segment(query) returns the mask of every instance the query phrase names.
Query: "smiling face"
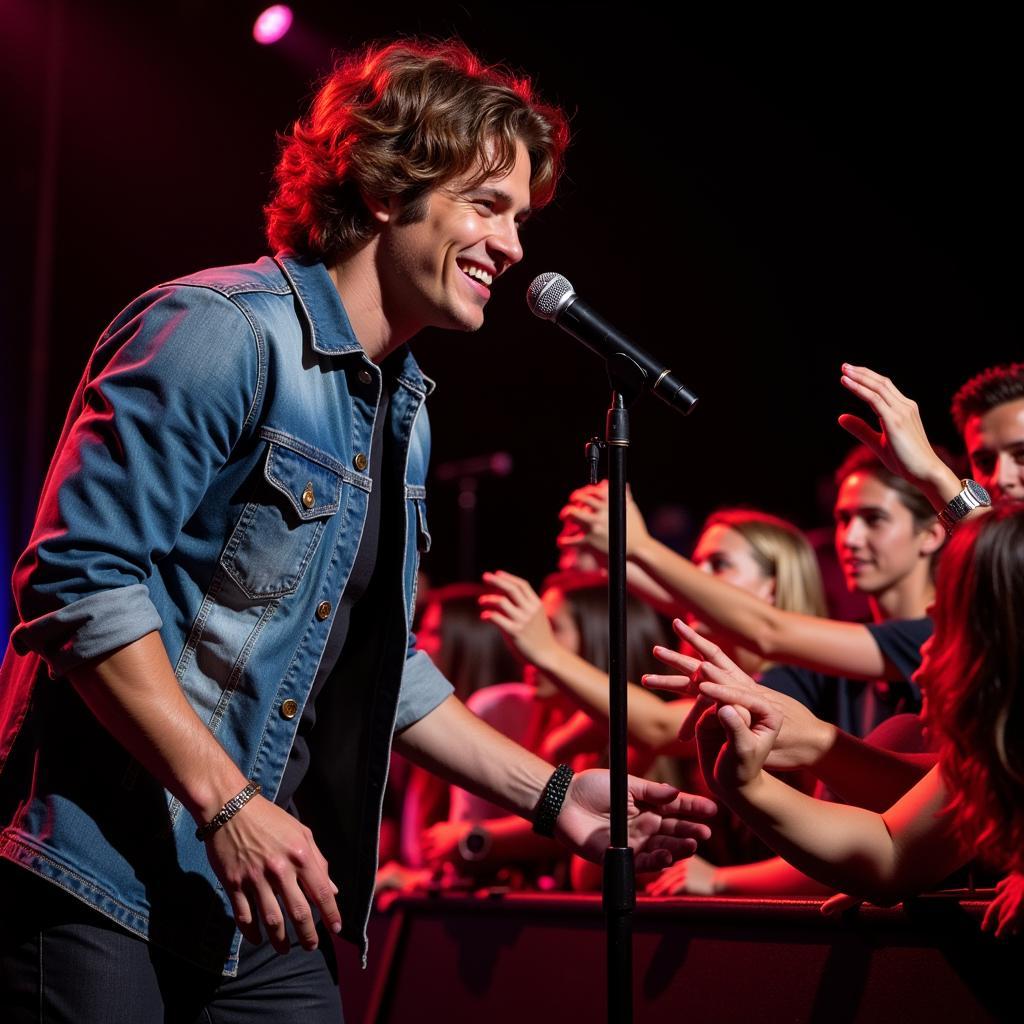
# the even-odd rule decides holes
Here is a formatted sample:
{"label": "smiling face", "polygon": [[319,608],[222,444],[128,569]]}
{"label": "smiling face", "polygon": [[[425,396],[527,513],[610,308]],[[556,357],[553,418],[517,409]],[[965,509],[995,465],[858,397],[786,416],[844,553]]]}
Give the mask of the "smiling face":
{"label": "smiling face", "polygon": [[870,473],[859,471],[848,475],[841,485],[834,510],[836,551],[848,588],[870,595],[877,595],[903,582],[921,563],[923,555],[931,550],[929,531],[918,530],[910,511],[901,501],[897,491],[887,486]]}
{"label": "smiling face", "polygon": [[973,477],[995,497],[1024,498],[1024,398],[1000,404],[981,414],[971,416],[964,425],[964,441],[971,463]]}
{"label": "smiling face", "polygon": [[383,225],[379,239],[377,263],[383,303],[392,323],[401,323],[406,335],[428,326],[468,331],[478,330],[484,322],[484,309],[496,279],[523,257],[518,231],[530,212],[530,160],[523,142],[517,142],[515,165],[507,174],[491,176],[474,184],[475,170],[463,178],[432,190],[427,196],[424,215],[412,222],[403,219],[397,199],[376,207],[374,214]]}

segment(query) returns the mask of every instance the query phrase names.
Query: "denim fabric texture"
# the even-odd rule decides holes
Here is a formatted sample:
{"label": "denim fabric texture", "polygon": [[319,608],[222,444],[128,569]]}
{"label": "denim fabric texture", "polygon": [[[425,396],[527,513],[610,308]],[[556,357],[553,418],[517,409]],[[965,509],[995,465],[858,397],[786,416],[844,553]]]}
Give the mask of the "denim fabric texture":
{"label": "denim fabric texture", "polygon": [[[160,286],[131,303],[103,333],[77,389],[43,489],[34,531],[13,575],[19,618],[0,676],[0,855],[58,885],[126,928],[204,967],[230,974],[236,971],[239,941],[228,902],[179,803],[134,762],[88,711],[65,676],[72,669],[158,629],[187,699],[242,771],[274,798],[301,716],[281,713],[286,699],[305,704],[332,622],[316,613],[342,594],[358,547],[371,480],[355,468],[368,445],[382,374],[360,348],[325,266],[282,253],[250,265],[213,269]],[[359,672],[327,682],[334,695],[318,718],[312,785],[317,813],[309,823],[337,881],[346,937],[364,947],[391,736],[441,704],[452,688],[425,655],[413,651],[410,627],[419,554],[429,546],[424,489],[430,433],[423,401],[432,388],[406,348],[387,361],[396,381],[387,425],[401,475],[382,481],[392,532],[382,538],[378,571],[387,574],[372,630],[360,638]]]}

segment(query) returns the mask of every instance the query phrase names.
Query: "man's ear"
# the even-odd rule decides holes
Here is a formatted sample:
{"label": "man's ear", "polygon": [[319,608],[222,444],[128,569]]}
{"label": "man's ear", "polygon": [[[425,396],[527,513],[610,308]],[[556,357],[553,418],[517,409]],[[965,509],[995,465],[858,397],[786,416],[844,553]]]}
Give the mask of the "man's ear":
{"label": "man's ear", "polygon": [[390,223],[395,217],[399,208],[398,200],[394,197],[378,198],[362,192],[361,196],[372,218],[380,224]]}
{"label": "man's ear", "polygon": [[921,553],[924,555],[931,555],[938,551],[943,545],[947,538],[947,533],[943,525],[936,519],[922,530],[923,538]]}

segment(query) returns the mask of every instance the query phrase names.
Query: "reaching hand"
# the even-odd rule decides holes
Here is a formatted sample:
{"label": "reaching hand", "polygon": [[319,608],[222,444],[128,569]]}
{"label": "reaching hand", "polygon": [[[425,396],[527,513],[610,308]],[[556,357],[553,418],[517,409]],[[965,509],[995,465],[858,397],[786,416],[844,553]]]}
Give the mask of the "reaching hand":
{"label": "reaching hand", "polygon": [[285,926],[284,913],[291,919],[303,947],[309,951],[317,947],[316,925],[310,903],[317,905],[325,925],[337,934],[341,928],[341,918],[335,900],[338,890],[329,877],[327,862],[316,845],[311,831],[295,818],[263,797],[256,796],[232,818],[206,840],[207,855],[233,906],[236,923],[248,941],[260,943],[262,919],[268,938],[279,953],[287,953],[290,946]]}
{"label": "reaching hand", "polygon": [[776,709],[757,695],[748,690],[737,695],[737,704],[725,704],[706,710],[698,724],[696,735],[699,759],[703,776],[712,793],[726,793],[740,789],[758,780],[781,727],[782,717]]}
{"label": "reaching hand", "polygon": [[653,651],[660,661],[681,671],[681,675],[646,675],[643,680],[645,686],[699,697],[680,728],[680,739],[692,739],[695,724],[712,703],[729,704],[744,710],[746,698],[757,698],[763,705],[772,706],[782,719],[781,729],[766,762],[766,767],[777,770],[787,770],[814,766],[830,748],[835,738],[836,727],[819,719],[803,704],[791,697],[760,685],[740,669],[714,644],[694,631],[678,619],[672,624],[679,636],[686,641],[702,656],[703,661],[659,646]]}
{"label": "reaching hand", "polygon": [[425,862],[433,867],[444,862],[454,861],[459,848],[459,842],[468,834],[472,827],[472,823],[467,821],[441,821],[423,830],[421,834],[421,850]]}
{"label": "reaching hand", "polygon": [[[710,838],[709,826],[687,819],[712,817],[717,810],[714,802],[703,797],[682,793],[672,786],[629,776],[627,817],[628,843],[635,853],[635,867],[638,872],[661,870],[678,859],[693,855],[698,842]],[[608,772],[601,770],[590,770],[574,775],[556,824],[556,835],[572,849],[588,860],[600,863],[610,843],[610,793]]]}
{"label": "reaching hand", "polygon": [[[563,548],[585,546],[606,557],[609,549],[609,512],[608,481],[603,481],[597,484],[588,485],[573,492],[559,515],[565,524],[558,538],[558,545]],[[626,551],[627,557],[649,537],[643,518],[627,486],[625,519],[626,527]]]}
{"label": "reaching hand", "polygon": [[1012,872],[997,883],[997,893],[987,909],[981,926],[983,931],[993,932],[997,938],[1007,938],[1018,935],[1024,922],[1024,874]]}
{"label": "reaching hand", "polygon": [[714,880],[716,868],[702,857],[695,855],[687,859],[679,861],[668,868],[647,885],[646,894],[653,896],[667,896],[687,894],[702,895],[714,895],[716,891]]}
{"label": "reaching hand", "polygon": [[481,596],[478,601],[483,609],[480,618],[497,625],[511,649],[528,663],[537,664],[545,654],[559,647],[540,599],[527,581],[503,571],[493,573],[485,572],[482,579],[492,592]]}
{"label": "reaching hand", "polygon": [[960,492],[959,481],[934,451],[927,437],[916,402],[903,395],[889,379],[865,367],[843,364],[842,385],[866,402],[877,416],[882,430],[877,432],[860,416],[849,414],[840,415],[839,422],[842,427],[873,451],[888,469],[904,478],[931,498],[943,481],[956,488],[954,493]]}

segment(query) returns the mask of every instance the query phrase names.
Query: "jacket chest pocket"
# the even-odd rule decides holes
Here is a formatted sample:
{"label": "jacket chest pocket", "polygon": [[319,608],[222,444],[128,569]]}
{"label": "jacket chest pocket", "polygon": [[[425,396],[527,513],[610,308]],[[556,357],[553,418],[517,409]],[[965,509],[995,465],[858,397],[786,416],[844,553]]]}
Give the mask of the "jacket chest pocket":
{"label": "jacket chest pocket", "polygon": [[347,494],[340,473],[292,449],[270,443],[263,474],[254,497],[245,507],[222,554],[221,566],[249,598],[269,598],[285,596],[296,590],[316,550],[328,520],[342,509]]}

